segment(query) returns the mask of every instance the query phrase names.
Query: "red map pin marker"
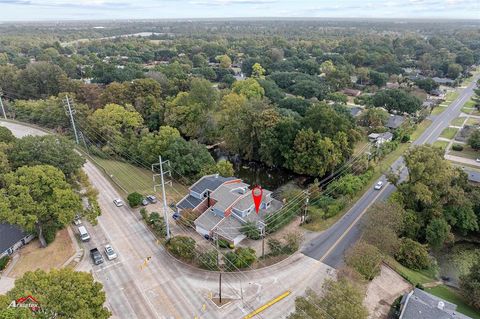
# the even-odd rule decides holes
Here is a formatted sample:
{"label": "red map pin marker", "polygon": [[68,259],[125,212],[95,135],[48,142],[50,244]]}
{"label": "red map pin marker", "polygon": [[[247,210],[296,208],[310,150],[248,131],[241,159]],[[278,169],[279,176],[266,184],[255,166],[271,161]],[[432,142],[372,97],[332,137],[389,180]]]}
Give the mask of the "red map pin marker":
{"label": "red map pin marker", "polygon": [[262,199],[263,191],[261,187],[257,185],[252,190],[252,195],[255,206],[256,213],[258,214],[259,212],[260,206]]}

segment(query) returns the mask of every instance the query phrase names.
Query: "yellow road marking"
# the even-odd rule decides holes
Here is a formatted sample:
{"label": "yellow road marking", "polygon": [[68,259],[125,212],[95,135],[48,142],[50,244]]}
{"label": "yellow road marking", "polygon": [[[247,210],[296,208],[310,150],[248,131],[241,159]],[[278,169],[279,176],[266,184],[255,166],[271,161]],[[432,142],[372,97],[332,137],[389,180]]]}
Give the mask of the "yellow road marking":
{"label": "yellow road marking", "polygon": [[385,190],[390,183],[388,181],[384,186],[384,187],[374,198],[361,213],[352,223],[346,230],[328,250],[328,251],[318,260],[322,262],[332,251],[350,231],[351,229],[365,213],[370,207]]}
{"label": "yellow road marking", "polygon": [[271,300],[267,303],[264,305],[258,308],[244,317],[242,318],[244,319],[248,319],[252,318],[258,314],[265,310],[273,305],[286,297],[291,294],[291,291],[287,291],[285,292],[279,296]]}

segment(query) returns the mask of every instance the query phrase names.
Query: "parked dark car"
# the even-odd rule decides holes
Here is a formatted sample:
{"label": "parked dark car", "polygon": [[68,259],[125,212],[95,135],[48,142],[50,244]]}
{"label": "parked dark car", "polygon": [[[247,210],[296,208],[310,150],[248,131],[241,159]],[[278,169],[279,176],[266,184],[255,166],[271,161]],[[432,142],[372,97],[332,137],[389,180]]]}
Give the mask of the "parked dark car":
{"label": "parked dark car", "polygon": [[157,203],[157,198],[153,195],[150,195],[146,196],[146,198],[149,202],[153,203]]}
{"label": "parked dark car", "polygon": [[97,248],[94,248],[90,250],[90,254],[93,261],[95,265],[98,265],[104,262],[103,256]]}

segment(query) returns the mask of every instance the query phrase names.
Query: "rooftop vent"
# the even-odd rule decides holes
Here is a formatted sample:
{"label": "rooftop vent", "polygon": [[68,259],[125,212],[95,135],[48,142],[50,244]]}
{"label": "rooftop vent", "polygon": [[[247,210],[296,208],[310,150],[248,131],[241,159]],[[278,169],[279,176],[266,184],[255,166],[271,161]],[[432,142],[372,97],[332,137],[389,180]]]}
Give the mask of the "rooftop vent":
{"label": "rooftop vent", "polygon": [[443,310],[444,310],[445,304],[443,301],[439,301],[437,307],[438,309]]}

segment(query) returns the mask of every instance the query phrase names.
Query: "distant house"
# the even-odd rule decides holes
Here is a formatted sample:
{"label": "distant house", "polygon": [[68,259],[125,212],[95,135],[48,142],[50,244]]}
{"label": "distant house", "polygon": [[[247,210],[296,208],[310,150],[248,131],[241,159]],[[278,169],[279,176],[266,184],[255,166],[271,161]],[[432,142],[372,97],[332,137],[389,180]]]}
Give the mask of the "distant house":
{"label": "distant house", "polygon": [[11,254],[18,249],[32,240],[34,236],[23,231],[17,226],[5,223],[0,223],[0,258]]}
{"label": "distant house", "polygon": [[401,313],[398,319],[472,319],[472,318],[457,312],[457,305],[444,300],[417,288],[409,293],[404,295],[401,301]]}
{"label": "distant house", "polygon": [[384,133],[372,133],[369,135],[368,136],[370,142],[374,143],[377,147],[382,145],[383,143],[392,141],[393,137],[393,134],[390,132],[386,132]]}
{"label": "distant house", "polygon": [[433,77],[432,80],[436,83],[440,85],[447,85],[451,86],[455,84],[455,80],[449,79],[450,78],[445,78]]}
{"label": "distant house", "polygon": [[350,108],[350,113],[353,117],[357,117],[358,116],[362,113],[363,109],[363,108],[357,106],[355,107]]}
{"label": "distant house", "polygon": [[430,95],[442,98],[445,96],[445,92],[443,90],[437,89],[433,89],[435,90],[430,91]]}
{"label": "distant house", "polygon": [[404,116],[391,114],[386,125],[386,127],[390,128],[391,129],[396,129],[400,127],[405,121],[405,117]]}
{"label": "distant house", "polygon": [[263,195],[261,204],[258,215],[255,211],[254,203],[249,185],[245,183],[240,179],[231,177],[227,178],[220,176],[217,174],[203,177],[189,188],[189,193],[176,205],[177,211],[174,215],[174,218],[180,218],[182,213],[186,208],[191,209],[199,215],[194,222],[195,228],[197,232],[206,238],[210,238],[217,236],[236,245],[246,237],[241,231],[242,226],[248,222],[252,222],[261,227],[266,216],[274,213],[282,207],[282,203],[272,197],[269,190],[263,189]]}
{"label": "distant house", "polygon": [[386,84],[386,88],[391,89],[396,89],[400,87],[400,84],[397,82],[387,82]]}
{"label": "distant house", "polygon": [[359,90],[347,88],[345,89],[343,89],[342,92],[343,93],[349,96],[356,97],[360,96],[361,93],[363,93]]}

